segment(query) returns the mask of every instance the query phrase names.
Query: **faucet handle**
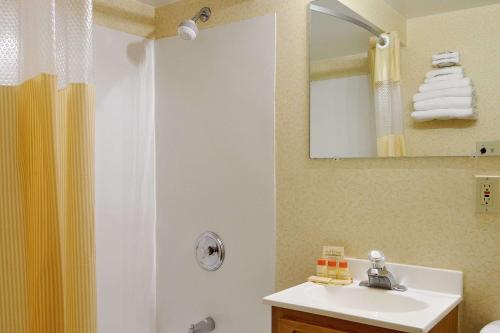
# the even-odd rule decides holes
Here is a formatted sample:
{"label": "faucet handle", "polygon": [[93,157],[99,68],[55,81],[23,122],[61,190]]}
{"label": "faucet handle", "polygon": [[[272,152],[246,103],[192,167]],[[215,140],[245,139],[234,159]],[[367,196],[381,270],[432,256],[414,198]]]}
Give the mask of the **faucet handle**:
{"label": "faucet handle", "polygon": [[190,325],[190,327],[188,331],[188,333],[208,333],[214,331],[216,326],[214,321],[212,317],[208,317],[195,324]]}
{"label": "faucet handle", "polygon": [[377,250],[373,250],[369,253],[368,257],[371,263],[373,268],[378,269],[382,269],[385,265],[385,257],[382,251]]}

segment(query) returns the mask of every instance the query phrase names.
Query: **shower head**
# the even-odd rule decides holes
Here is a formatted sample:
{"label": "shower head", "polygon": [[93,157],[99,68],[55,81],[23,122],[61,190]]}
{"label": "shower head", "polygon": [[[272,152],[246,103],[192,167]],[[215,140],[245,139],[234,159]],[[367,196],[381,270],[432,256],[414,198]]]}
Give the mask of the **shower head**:
{"label": "shower head", "polygon": [[195,40],[199,32],[199,30],[195,21],[193,20],[184,20],[178,27],[178,31],[177,29],[178,34],[182,39],[187,40]]}
{"label": "shower head", "polygon": [[198,20],[205,22],[210,18],[211,14],[211,9],[207,7],[203,7],[192,19],[182,21],[178,28],[178,34],[182,39],[187,40],[192,40],[196,39],[197,35],[198,35],[199,31],[197,24]]}

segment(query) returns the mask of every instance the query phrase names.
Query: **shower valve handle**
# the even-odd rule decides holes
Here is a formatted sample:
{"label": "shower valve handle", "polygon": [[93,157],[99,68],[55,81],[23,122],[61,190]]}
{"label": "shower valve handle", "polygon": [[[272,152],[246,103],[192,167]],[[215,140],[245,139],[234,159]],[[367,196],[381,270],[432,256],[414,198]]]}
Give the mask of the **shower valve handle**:
{"label": "shower valve handle", "polygon": [[208,317],[195,324],[192,324],[189,329],[188,333],[207,333],[211,332],[215,330],[215,321],[210,317]]}

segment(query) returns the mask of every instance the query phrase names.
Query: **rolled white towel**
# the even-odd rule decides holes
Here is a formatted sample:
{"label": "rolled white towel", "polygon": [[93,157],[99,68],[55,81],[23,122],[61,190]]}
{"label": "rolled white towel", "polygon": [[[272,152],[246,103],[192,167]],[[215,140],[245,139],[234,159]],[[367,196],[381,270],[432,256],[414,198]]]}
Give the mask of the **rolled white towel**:
{"label": "rolled white towel", "polygon": [[474,90],[472,86],[467,86],[465,87],[450,88],[446,89],[436,90],[420,93],[415,94],[413,97],[413,101],[415,102],[443,97],[474,97]]}
{"label": "rolled white towel", "polygon": [[414,103],[414,107],[415,111],[422,111],[438,109],[466,109],[474,107],[474,97],[441,97],[439,98],[432,99],[416,102]]}
{"label": "rolled white towel", "polygon": [[430,71],[426,73],[426,78],[429,79],[435,77],[442,76],[440,75],[457,74],[464,74],[464,70],[463,67],[457,66],[455,67],[447,67]]}
{"label": "rolled white towel", "polygon": [[435,67],[446,67],[455,66],[460,64],[460,60],[459,57],[453,57],[449,58],[446,58],[432,61],[432,65]]}
{"label": "rolled white towel", "polygon": [[426,92],[436,90],[451,88],[463,87],[472,86],[472,83],[470,78],[461,78],[463,79],[451,80],[443,81],[439,82],[427,83],[422,84],[419,88],[419,92]]}
{"label": "rolled white towel", "polygon": [[425,83],[439,82],[441,81],[452,80],[461,79],[465,76],[461,73],[457,73],[455,74],[451,74],[441,75],[430,78],[425,79]]}
{"label": "rolled white towel", "polygon": [[477,113],[471,108],[467,109],[439,109],[424,111],[415,111],[411,113],[411,117],[417,122],[422,122],[434,120],[449,120],[454,119],[473,120],[477,119]]}
{"label": "rolled white towel", "polygon": [[440,53],[431,56],[433,61],[438,60],[445,59],[443,58],[459,57],[459,52],[455,51],[448,51]]}

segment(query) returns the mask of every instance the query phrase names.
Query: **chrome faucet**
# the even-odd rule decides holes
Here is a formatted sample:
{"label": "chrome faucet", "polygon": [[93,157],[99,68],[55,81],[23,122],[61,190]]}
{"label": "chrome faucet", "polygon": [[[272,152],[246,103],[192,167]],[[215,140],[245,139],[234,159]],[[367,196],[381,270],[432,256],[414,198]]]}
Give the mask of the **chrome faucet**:
{"label": "chrome faucet", "polygon": [[210,317],[208,317],[195,324],[192,324],[189,329],[188,333],[207,333],[211,332],[215,330],[215,321]]}
{"label": "chrome faucet", "polygon": [[384,254],[380,251],[376,250],[372,250],[369,254],[368,258],[369,258],[372,267],[367,271],[368,279],[367,281],[362,281],[359,285],[373,288],[377,288],[389,290],[404,291],[408,289],[404,286],[396,283],[395,279],[391,272],[388,271],[385,265],[385,258]]}

